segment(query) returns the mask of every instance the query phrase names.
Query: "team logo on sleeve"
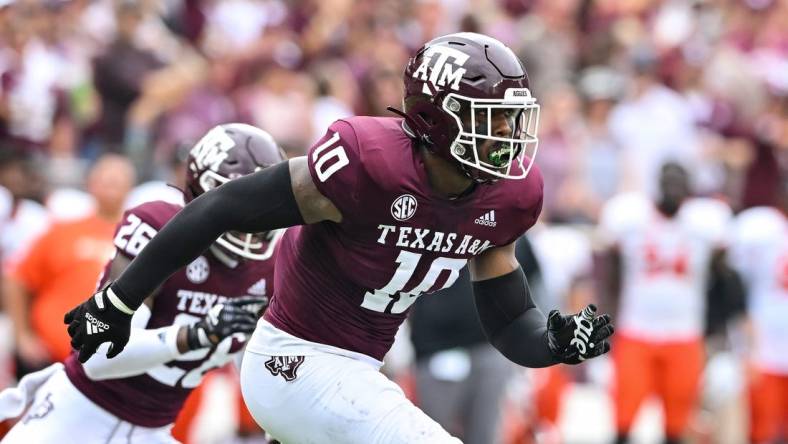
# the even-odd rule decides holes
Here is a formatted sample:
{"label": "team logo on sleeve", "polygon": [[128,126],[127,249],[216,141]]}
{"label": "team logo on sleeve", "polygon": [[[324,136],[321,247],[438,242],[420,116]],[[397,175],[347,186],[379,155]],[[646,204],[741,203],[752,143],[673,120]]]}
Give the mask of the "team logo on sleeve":
{"label": "team logo on sleeve", "polygon": [[235,142],[226,132],[222,126],[217,126],[209,131],[195,146],[192,150],[193,163],[188,166],[192,171],[197,172],[203,171],[209,169],[213,171],[217,171],[222,162],[228,157],[228,152],[235,147]]}
{"label": "team logo on sleeve", "polygon": [[248,294],[254,296],[266,296],[266,279],[262,278],[251,286],[247,291]]}
{"label": "team logo on sleeve", "polygon": [[209,264],[207,259],[203,256],[199,256],[192,262],[186,267],[186,275],[189,281],[196,284],[200,284],[205,282],[208,278],[210,270]]}
{"label": "team logo on sleeve", "polygon": [[404,221],[410,219],[415,214],[417,207],[417,202],[415,197],[409,194],[404,194],[395,199],[391,206],[391,213],[394,218],[399,221]]}
{"label": "team logo on sleeve", "polygon": [[297,377],[297,370],[304,361],[304,356],[274,356],[265,363],[265,366],[273,376],[280,375],[287,381],[294,381]]}

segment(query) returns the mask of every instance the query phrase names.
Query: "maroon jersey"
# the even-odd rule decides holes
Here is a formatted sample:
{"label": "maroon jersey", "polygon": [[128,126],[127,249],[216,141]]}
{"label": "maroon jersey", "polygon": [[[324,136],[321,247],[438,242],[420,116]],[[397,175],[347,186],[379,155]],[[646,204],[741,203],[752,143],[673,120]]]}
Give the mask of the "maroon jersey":
{"label": "maroon jersey", "polygon": [[523,180],[500,180],[492,184],[480,185],[473,192],[453,200],[438,195],[431,189],[423,161],[401,126],[401,120],[393,118],[355,117],[335,122],[307,155],[311,176],[319,191],[333,202],[343,215],[342,223],[324,222],[288,230],[281,242],[277,259],[276,285],[280,290],[263,317],[278,328],[303,339],[362,353],[381,360],[392,344],[396,331],[418,295],[451,286],[468,260],[490,248],[510,244],[534,224],[540,212],[542,197],[542,176],[536,167]]}
{"label": "maroon jersey", "polygon": [[[74,352],[65,362],[67,374],[73,384],[94,403],[116,416],[133,424],[146,427],[160,427],[173,422],[191,390],[198,386],[206,372],[226,364],[234,353],[241,350],[243,343],[239,337],[233,335],[211,348],[188,352],[178,359],[149,370],[144,374],[126,378],[96,381],[89,379]],[[243,261],[235,268],[227,267],[207,252],[169,278],[157,292],[146,328],[152,329],[173,325],[191,324],[202,318],[212,306],[227,299],[248,295],[258,296],[271,295],[273,288],[273,259],[265,261]],[[147,203],[127,211],[116,232],[114,243],[118,254],[131,258],[135,257],[147,243],[182,207],[158,201]]]}

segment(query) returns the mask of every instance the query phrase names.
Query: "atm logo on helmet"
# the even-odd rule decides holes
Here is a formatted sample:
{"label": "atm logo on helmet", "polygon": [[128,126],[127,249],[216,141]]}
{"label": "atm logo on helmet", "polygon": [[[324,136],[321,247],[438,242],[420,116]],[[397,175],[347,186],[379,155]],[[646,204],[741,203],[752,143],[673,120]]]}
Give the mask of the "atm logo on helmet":
{"label": "atm logo on helmet", "polygon": [[[425,50],[421,64],[413,74],[413,77],[433,84],[438,90],[447,85],[454,90],[459,90],[459,83],[467,69],[461,68],[470,57],[461,51],[450,47],[442,46],[433,46]],[[431,96],[431,91],[425,82],[422,92]]]}
{"label": "atm logo on helmet", "polygon": [[235,147],[235,142],[226,132],[222,126],[217,126],[210,130],[192,149],[191,154],[193,158],[193,163],[188,167],[194,172],[199,172],[208,169],[213,171],[217,171],[222,162],[228,157],[228,152]]}

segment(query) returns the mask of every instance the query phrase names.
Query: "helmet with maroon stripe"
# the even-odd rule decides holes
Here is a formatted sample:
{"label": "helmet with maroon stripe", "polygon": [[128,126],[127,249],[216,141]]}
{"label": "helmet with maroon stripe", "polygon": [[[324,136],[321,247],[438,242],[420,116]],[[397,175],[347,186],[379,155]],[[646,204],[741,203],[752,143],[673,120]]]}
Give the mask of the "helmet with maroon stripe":
{"label": "helmet with maroon stripe", "polygon": [[[184,198],[186,203],[211,190],[229,181],[269,167],[285,160],[285,156],[270,134],[256,127],[240,123],[231,123],[217,126],[212,129],[196,143],[189,153],[187,164],[186,188],[184,192]],[[272,256],[276,241],[282,233],[279,229],[272,232],[254,233],[226,232],[216,240],[216,246],[231,257],[255,260],[265,260]]]}
{"label": "helmet with maroon stripe", "polygon": [[[478,182],[487,182],[499,178],[522,179],[527,175],[533,163],[538,144],[537,131],[539,107],[529,88],[528,76],[522,63],[512,50],[496,39],[481,34],[464,32],[439,37],[427,43],[409,60],[404,73],[404,112],[390,109],[404,117],[406,131],[436,155],[453,162],[468,176]],[[502,126],[493,122],[506,122]]]}

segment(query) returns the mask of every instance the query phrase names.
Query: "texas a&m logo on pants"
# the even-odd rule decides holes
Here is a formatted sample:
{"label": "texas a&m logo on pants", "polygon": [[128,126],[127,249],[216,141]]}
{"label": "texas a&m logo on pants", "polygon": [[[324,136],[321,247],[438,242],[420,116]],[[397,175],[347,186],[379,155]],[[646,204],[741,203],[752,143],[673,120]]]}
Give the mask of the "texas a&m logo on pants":
{"label": "texas a&m logo on pants", "polygon": [[273,376],[280,375],[287,381],[292,381],[296,379],[297,375],[296,373],[298,368],[304,361],[304,356],[274,356],[265,363],[265,366]]}

